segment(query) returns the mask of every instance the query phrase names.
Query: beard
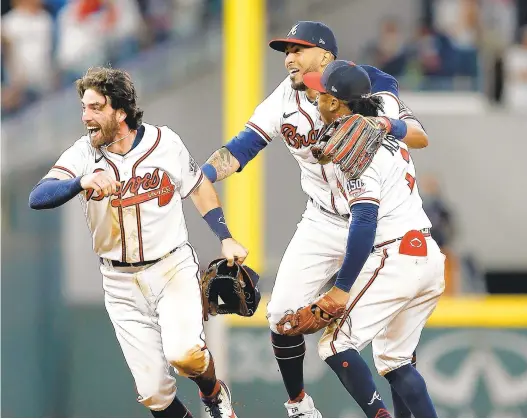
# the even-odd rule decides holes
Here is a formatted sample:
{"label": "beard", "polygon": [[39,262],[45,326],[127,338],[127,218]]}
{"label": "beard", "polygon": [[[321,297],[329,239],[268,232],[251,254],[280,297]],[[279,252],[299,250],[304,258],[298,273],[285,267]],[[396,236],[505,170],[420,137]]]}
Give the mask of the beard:
{"label": "beard", "polygon": [[115,117],[116,113],[115,111],[104,124],[97,124],[99,128],[99,131],[92,135],[90,135],[90,140],[91,144],[94,148],[98,148],[109,144],[113,142],[119,130],[119,123]]}
{"label": "beard", "polygon": [[[292,89],[298,91],[305,91],[309,88],[304,84],[303,80],[301,80],[297,82],[294,81],[294,74],[293,77],[290,77]],[[311,72],[315,72],[319,71],[319,67],[316,65],[311,65],[304,71],[303,75],[304,74]]]}
{"label": "beard", "polygon": [[298,91],[305,91],[307,90],[307,86],[302,82],[304,81],[296,82],[293,80],[291,80],[291,86],[293,90]]}

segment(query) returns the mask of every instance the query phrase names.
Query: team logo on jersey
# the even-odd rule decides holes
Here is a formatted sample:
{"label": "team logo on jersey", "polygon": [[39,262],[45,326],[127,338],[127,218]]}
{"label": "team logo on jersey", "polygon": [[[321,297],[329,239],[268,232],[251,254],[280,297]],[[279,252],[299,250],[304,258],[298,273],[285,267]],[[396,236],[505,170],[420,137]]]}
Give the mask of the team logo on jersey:
{"label": "team logo on jersey", "polygon": [[[152,200],[157,199],[159,207],[167,205],[171,200],[175,191],[175,186],[171,181],[168,175],[164,172],[162,176],[159,175],[159,169],[155,169],[152,173],[147,173],[143,176],[136,176],[121,182],[121,186],[113,196],[110,202],[112,207],[127,207],[140,204]],[[100,201],[105,198],[103,194],[94,196],[94,190],[90,189],[86,191],[86,200]],[[123,198],[128,192],[132,195]],[[93,172],[101,171],[104,169],[98,169]],[[138,193],[141,189],[145,192]]]}
{"label": "team logo on jersey", "polygon": [[419,248],[422,247],[423,244],[421,240],[417,238],[412,238],[414,239],[410,240],[410,245],[413,247]]}
{"label": "team logo on jersey", "polygon": [[319,130],[310,129],[306,137],[305,135],[301,135],[297,133],[297,126],[290,124],[283,124],[281,127],[281,133],[286,143],[291,147],[297,149],[310,146],[316,144],[319,132]]}

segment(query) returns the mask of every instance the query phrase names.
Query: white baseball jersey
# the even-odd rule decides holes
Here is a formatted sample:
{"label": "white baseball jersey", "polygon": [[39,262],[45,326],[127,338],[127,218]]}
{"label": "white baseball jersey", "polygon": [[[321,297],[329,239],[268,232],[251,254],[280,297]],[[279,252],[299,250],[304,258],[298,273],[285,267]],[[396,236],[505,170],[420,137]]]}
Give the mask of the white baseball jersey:
{"label": "white baseball jersey", "polygon": [[[297,91],[292,88],[290,78],[287,77],[257,108],[245,126],[256,132],[268,143],[277,138],[282,138],[293,156],[297,161],[301,170],[301,185],[304,192],[314,200],[316,204],[336,214],[348,214],[347,202],[341,198],[335,172],[332,165],[321,166],[312,155],[311,146],[315,144],[319,133],[323,125],[316,105],[310,101],[304,91]],[[392,118],[413,117],[404,105],[392,94],[388,92],[378,92],[384,101],[384,114]]]}
{"label": "white baseball jersey", "polygon": [[371,203],[379,206],[374,244],[376,248],[370,254],[353,285],[345,314],[341,320],[327,328],[319,343],[319,355],[324,359],[350,349],[360,351],[371,342],[374,361],[378,372],[383,375],[411,362],[412,356],[418,344],[423,327],[435,308],[444,288],[444,264],[445,258],[437,244],[429,234],[423,234],[424,244],[417,238],[411,241],[411,247],[419,248],[423,247],[424,255],[401,251],[399,239],[412,230],[421,230],[432,226],[423,209],[416,181],[415,168],[406,145],[388,136],[375,155],[371,164],[358,180],[348,180],[336,165],[337,178],[343,186],[341,192],[351,208],[360,203]]}
{"label": "white baseball jersey", "polygon": [[418,191],[415,169],[414,165],[406,145],[388,135],[374,157],[371,164],[358,180],[347,180],[345,174],[336,166],[337,179],[342,186],[341,193],[348,203],[350,209],[357,203],[372,203],[379,206],[378,217],[378,224],[374,244],[377,245],[404,236],[409,230],[419,230],[431,227],[431,223],[422,207],[422,201]]}
{"label": "white baseball jersey", "polygon": [[138,144],[124,156],[110,152],[103,148],[99,149],[92,147],[88,136],[83,136],[59,158],[53,169],[69,175],[73,178],[104,170],[110,171],[121,184],[120,190],[111,197],[96,196],[92,190],[85,191],[79,195],[83,204],[88,225],[93,237],[93,249],[101,257],[108,259],[131,263],[158,259],[188,241],[188,234],[182,209],[182,200],[201,184],[203,177],[200,167],[192,157],[178,135],[167,126],[159,127],[144,123],[139,129],[136,140]]}

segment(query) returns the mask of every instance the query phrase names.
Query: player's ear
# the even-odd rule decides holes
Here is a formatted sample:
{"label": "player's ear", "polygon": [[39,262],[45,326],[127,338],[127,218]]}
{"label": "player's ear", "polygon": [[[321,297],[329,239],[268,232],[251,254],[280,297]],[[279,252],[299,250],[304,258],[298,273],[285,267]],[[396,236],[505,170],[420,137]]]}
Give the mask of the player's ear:
{"label": "player's ear", "polygon": [[333,97],[332,97],[329,105],[329,109],[332,113],[337,111],[338,110],[340,106],[340,102],[337,98]]}
{"label": "player's ear", "polygon": [[324,53],[322,57],[321,66],[323,68],[325,68],[332,60],[333,62],[333,54],[328,51],[324,51]]}
{"label": "player's ear", "polygon": [[119,122],[122,122],[126,119],[127,115],[123,110],[119,110],[118,113],[118,118]]}

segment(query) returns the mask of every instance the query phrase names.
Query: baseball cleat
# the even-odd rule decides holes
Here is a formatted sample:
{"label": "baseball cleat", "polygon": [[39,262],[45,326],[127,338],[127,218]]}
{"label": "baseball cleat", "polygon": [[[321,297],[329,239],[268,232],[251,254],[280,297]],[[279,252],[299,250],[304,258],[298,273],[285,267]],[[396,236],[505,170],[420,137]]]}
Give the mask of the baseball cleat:
{"label": "baseball cleat", "polygon": [[232,404],[230,391],[226,384],[222,380],[217,380],[220,385],[220,389],[215,396],[211,397],[206,397],[200,392],[201,399],[205,406],[205,410],[210,418],[235,418],[237,417],[233,409]]}
{"label": "baseball cleat", "polygon": [[289,401],[284,404],[288,412],[288,416],[291,418],[322,418],[321,414],[315,407],[313,399],[306,393],[304,397],[300,402],[293,402],[295,403]]}

